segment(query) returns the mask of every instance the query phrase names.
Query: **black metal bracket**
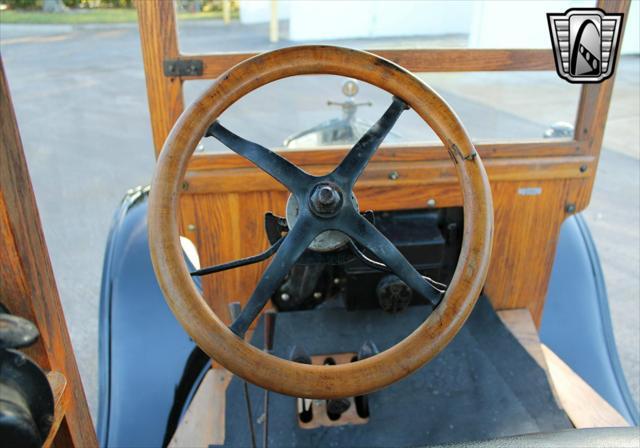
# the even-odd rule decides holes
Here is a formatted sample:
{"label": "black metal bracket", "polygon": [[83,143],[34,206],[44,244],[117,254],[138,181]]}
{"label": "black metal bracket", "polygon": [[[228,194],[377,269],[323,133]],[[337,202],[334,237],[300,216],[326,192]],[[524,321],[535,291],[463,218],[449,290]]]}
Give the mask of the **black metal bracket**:
{"label": "black metal bracket", "polygon": [[203,61],[196,59],[168,59],[163,62],[164,74],[168,77],[186,77],[203,76]]}

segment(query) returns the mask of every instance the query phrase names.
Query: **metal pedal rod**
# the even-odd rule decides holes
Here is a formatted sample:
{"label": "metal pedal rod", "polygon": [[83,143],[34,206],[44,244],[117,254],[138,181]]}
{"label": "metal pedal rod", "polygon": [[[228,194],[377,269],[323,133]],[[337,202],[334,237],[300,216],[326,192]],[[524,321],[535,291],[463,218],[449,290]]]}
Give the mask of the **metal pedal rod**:
{"label": "metal pedal rod", "polygon": [[[271,353],[273,349],[274,341],[275,324],[276,314],[273,310],[268,310],[263,314],[264,322],[264,352]],[[268,417],[269,407],[269,390],[265,388],[264,395],[264,419],[263,442],[263,448],[268,448],[268,425],[269,421]]]}
{"label": "metal pedal rod", "polygon": [[[247,414],[249,430],[251,438],[251,444],[252,448],[257,448],[256,445],[255,433],[253,423],[253,419],[250,399],[248,387],[248,383],[243,380],[243,389],[246,407],[247,409]],[[233,302],[229,304],[229,311],[232,322],[239,316],[241,310],[241,306],[239,302]]]}

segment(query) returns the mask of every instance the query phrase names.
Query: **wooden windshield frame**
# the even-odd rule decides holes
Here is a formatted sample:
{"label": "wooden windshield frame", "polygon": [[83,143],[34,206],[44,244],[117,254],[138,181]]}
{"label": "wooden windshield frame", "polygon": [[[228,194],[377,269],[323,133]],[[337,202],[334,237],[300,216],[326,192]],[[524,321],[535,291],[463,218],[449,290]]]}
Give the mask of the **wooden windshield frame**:
{"label": "wooden windshield frame", "polygon": [[[495,237],[490,270],[484,290],[496,309],[529,308],[535,322],[540,324],[561,225],[566,218],[585,209],[591,198],[615,78],[615,74],[602,83],[582,85],[575,120],[575,135],[571,138],[503,140],[497,139],[474,143],[485,165],[493,193],[495,213]],[[213,264],[266,249],[262,219],[255,211],[269,206],[275,213],[286,198],[286,191],[276,182],[235,153],[196,153],[190,161],[184,181],[180,213],[182,234],[194,242],[204,264]],[[186,81],[212,79],[255,53],[187,54],[179,50],[174,2],[138,1],[137,5],[155,154],[159,154],[172,127],[184,109],[183,85]],[[435,142],[382,145],[355,188],[361,207],[380,210],[424,209],[427,197],[436,199],[438,208],[463,206],[454,169],[443,146]],[[480,72],[555,71],[552,49],[427,49],[393,50],[367,50],[384,57],[414,72]],[[238,271],[208,276],[203,282],[204,294],[217,315],[225,315],[227,300],[245,300],[253,284],[245,279],[259,276],[264,264]],[[324,148],[280,150],[281,155],[312,173],[322,173],[342,159],[349,148],[344,145]],[[171,76],[164,74],[165,63],[194,60],[202,62],[202,76]],[[609,13],[628,13],[630,0],[598,0],[595,6]],[[253,232],[239,237],[232,221],[234,216],[244,216],[243,228]],[[210,228],[216,228],[220,235],[211,235]],[[390,169],[401,176],[389,177]],[[536,191],[537,197],[521,192]]]}
{"label": "wooden windshield frame", "polygon": [[[184,81],[214,79],[239,62],[256,55],[256,53],[188,54],[180,51],[179,47],[176,14],[173,2],[158,2],[138,1],[137,7],[152,126],[155,155],[159,153],[170,130],[184,109],[183,87]],[[552,49],[455,49],[367,50],[397,63],[410,71],[418,73],[444,72],[529,71],[555,71],[555,66]],[[486,141],[480,146],[491,149],[491,157],[509,157],[502,152],[508,147],[520,157],[583,155],[597,155],[600,149],[614,80],[611,78],[600,83],[583,85],[575,119],[575,134],[573,138],[559,139],[534,139],[506,141]],[[188,75],[175,77],[165,75],[163,63],[169,60],[201,60],[203,67],[201,76]],[[626,0],[598,0],[595,6],[609,13],[627,13],[630,2]],[[414,149],[431,148],[432,144],[403,145]],[[212,154],[195,154],[193,160],[206,159]],[[381,149],[395,148],[385,144]]]}

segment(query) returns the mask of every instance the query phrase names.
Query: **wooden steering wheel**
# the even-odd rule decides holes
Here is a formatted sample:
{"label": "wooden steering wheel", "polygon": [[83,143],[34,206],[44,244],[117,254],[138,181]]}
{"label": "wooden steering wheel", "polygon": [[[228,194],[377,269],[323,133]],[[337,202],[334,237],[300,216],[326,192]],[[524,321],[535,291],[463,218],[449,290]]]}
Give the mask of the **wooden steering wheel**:
{"label": "wooden steering wheel", "polygon": [[[148,218],[150,250],[156,276],[169,306],[186,331],[206,353],[235,374],[264,388],[292,396],[325,399],[362,395],[384,387],[407,376],[437,355],[455,336],[471,312],[485,281],[492,247],[493,212],[489,183],[482,163],[463,126],[445,101],[415,76],[393,63],[366,52],[330,46],[297,46],[265,53],[240,63],[219,77],[179,118],[168,137],[158,160],[150,195]],[[420,295],[433,302],[435,309],[417,329],[398,344],[375,356],[352,363],[332,366],[316,366],[292,362],[268,354],[247,343],[242,337],[298,258],[316,236],[328,230],[339,230],[366,247]],[[300,212],[239,317],[229,328],[211,310],[192,281],[181,249],[177,216],[180,189],[189,159],[200,140],[204,135],[211,135],[254,163],[288,188],[299,204]],[[382,234],[358,212],[356,203],[351,199],[353,185],[401,113],[408,107],[413,108],[440,138],[455,164],[464,199],[464,233],[459,261],[451,283],[440,301],[426,281]],[[392,104],[382,117],[360,140],[331,174],[317,177],[309,175],[277,154],[232,134],[215,121],[229,106],[248,93],[268,83],[291,76],[308,74],[331,74],[360,79],[387,91],[394,96]]]}

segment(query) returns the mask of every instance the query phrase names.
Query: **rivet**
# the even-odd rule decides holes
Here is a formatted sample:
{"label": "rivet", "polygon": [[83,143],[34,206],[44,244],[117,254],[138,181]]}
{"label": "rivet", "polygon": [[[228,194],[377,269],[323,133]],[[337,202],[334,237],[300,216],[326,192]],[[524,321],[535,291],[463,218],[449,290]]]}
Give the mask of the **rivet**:
{"label": "rivet", "polygon": [[191,231],[195,231],[196,230],[196,226],[193,224],[188,224],[187,226],[187,230]]}
{"label": "rivet", "polygon": [[280,297],[282,301],[286,301],[285,302],[289,300],[290,299],[290,295],[286,293],[282,293]]}
{"label": "rivet", "polygon": [[584,173],[585,172],[586,172],[588,168],[586,164],[584,164],[580,166],[580,172]]}
{"label": "rivet", "polygon": [[570,203],[566,205],[565,210],[568,213],[574,213],[576,210],[576,205],[572,203]]}
{"label": "rivet", "polygon": [[313,294],[313,298],[315,299],[319,299],[322,298],[323,294],[320,292],[314,292]]}
{"label": "rivet", "polygon": [[436,200],[432,198],[430,198],[426,203],[428,208],[435,208],[436,204]]}
{"label": "rivet", "polygon": [[399,177],[399,173],[397,171],[393,171],[388,174],[388,178],[391,180],[397,180]]}

